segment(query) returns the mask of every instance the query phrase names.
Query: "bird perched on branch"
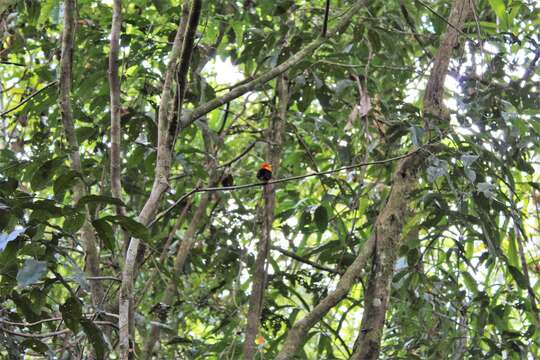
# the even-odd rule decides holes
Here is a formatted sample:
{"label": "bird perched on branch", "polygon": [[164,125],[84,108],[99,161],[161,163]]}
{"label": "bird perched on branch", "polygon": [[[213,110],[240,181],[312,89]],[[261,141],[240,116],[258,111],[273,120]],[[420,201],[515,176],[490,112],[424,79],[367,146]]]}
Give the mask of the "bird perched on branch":
{"label": "bird perched on branch", "polygon": [[262,180],[260,181],[268,182],[272,177],[272,167],[270,163],[264,162],[259,169],[257,173],[257,179]]}

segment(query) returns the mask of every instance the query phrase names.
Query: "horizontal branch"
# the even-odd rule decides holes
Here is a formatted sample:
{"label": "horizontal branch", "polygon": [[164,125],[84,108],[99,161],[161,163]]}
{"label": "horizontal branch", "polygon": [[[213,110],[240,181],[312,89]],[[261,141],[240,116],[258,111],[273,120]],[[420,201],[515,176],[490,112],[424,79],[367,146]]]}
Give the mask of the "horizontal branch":
{"label": "horizontal branch", "polygon": [[25,64],[13,62],[7,61],[0,61],[0,64],[5,65],[11,65],[23,67],[26,66]]}
{"label": "horizontal branch", "polygon": [[8,334],[27,338],[46,338],[53,337],[69,333],[72,330],[66,329],[62,330],[48,333],[38,333],[40,334],[25,333],[17,332],[6,329],[2,327],[0,327],[0,331],[2,331]]}
{"label": "horizontal branch", "polygon": [[94,276],[90,277],[86,277],[87,280],[98,281],[105,280],[109,280],[114,281],[121,282],[121,279],[117,278],[118,277],[108,276]]}
{"label": "horizontal branch", "polygon": [[57,321],[62,320],[62,317],[56,317],[52,318],[42,319],[41,320],[33,322],[25,323],[27,322],[14,322],[2,319],[0,319],[0,323],[1,323],[12,326],[25,327],[32,327],[43,323]]}
{"label": "horizontal branch", "polygon": [[395,157],[382,160],[359,163],[325,171],[316,172],[295,176],[273,180],[266,182],[262,182],[252,183],[234,186],[220,187],[195,188],[182,196],[164,211],[159,214],[149,223],[148,227],[150,227],[166,215],[186,199],[190,196],[196,193],[206,192],[233,191],[250,188],[264,186],[270,184],[274,184],[298,180],[316,176],[326,175],[346,170],[354,169],[371,165],[378,165],[393,162],[408,157],[418,152],[424,148],[420,147],[406,154]]}

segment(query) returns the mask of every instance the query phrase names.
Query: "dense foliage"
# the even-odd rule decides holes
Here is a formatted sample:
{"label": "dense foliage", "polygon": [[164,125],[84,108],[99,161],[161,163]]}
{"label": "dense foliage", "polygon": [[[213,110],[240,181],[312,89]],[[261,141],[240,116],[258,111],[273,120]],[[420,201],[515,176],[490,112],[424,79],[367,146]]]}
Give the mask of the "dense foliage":
{"label": "dense foliage", "polygon": [[[181,18],[181,0],[123,1],[120,44],[122,191],[121,200],[110,194],[110,91],[108,82],[111,5],[108,1],[78,0],[71,100],[82,170],[71,167],[73,148],[67,141],[58,103],[59,66],[64,5],[60,0],[0,1],[0,114],[0,357],[17,359],[46,356],[67,359],[92,352],[94,356],[118,357],[118,298],[127,236],[142,239],[134,288],[136,354],[140,354],[154,324],[160,327],[159,358],[218,359],[240,358],[264,208],[263,186],[189,194],[193,189],[222,186],[220,180],[231,174],[235,185],[257,183],[255,175],[261,163],[279,150],[278,178],[286,178],[368,162],[372,165],[276,183],[267,282],[256,351],[269,360],[277,355],[291,325],[329,294],[368,238],[391,189],[396,157],[436,141],[443,146],[425,159],[414,196],[408,199],[410,213],[401,234],[404,240],[398,250],[380,357],[396,359],[489,358],[519,359],[540,357],[539,291],[540,283],[540,185],[539,170],[540,110],[539,104],[540,10],[534,1],[494,0],[475,2],[475,11],[461,32],[446,79],[445,101],[452,121],[425,128],[422,99],[450,9],[449,1],[372,1],[362,8],[342,34],[333,35],[277,79],[269,80],[180,129],[175,146],[168,188],[150,225],[142,225],[138,216],[148,198],[155,178],[160,98],[172,43]],[[261,0],[229,1],[204,1],[187,78],[189,82],[183,105],[185,114],[276,67],[321,36],[326,1]],[[360,328],[369,266],[348,295],[309,331],[307,343],[296,355],[301,359],[349,359]],[[81,241],[86,219],[98,238],[100,278],[92,277],[85,265],[85,246]],[[272,120],[278,118],[284,97],[277,91],[281,80],[287,88],[282,143],[274,150]],[[330,1],[329,30],[337,24],[353,1]],[[187,233],[194,243],[180,272],[175,271],[177,252]],[[90,284],[100,284],[105,295],[99,305],[92,301]],[[163,305],[164,294],[172,281],[178,289],[171,305]],[[82,182],[87,192],[81,198],[76,184]]]}

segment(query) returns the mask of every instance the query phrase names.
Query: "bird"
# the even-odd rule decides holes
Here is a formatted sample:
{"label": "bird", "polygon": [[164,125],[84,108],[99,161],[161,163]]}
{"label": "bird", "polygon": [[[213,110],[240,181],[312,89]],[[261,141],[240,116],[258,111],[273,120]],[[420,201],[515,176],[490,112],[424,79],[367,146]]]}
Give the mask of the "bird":
{"label": "bird", "polygon": [[262,163],[257,173],[257,179],[262,180],[260,181],[268,182],[272,177],[272,166],[269,162],[266,162]]}

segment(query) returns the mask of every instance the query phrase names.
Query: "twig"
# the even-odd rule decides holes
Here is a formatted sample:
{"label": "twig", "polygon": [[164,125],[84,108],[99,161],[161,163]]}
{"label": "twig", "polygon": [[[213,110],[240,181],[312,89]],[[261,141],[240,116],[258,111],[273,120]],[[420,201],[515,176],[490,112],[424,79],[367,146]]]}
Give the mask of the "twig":
{"label": "twig", "polygon": [[86,277],[87,280],[99,281],[104,280],[110,280],[114,281],[121,282],[121,279],[117,278],[118,277],[108,276],[94,276],[90,277]]}
{"label": "twig", "polygon": [[5,332],[11,335],[23,337],[28,338],[45,338],[58,336],[64,334],[68,333],[71,331],[68,329],[66,329],[54,332],[39,334],[33,334],[17,332],[5,329],[6,328],[0,327],[0,331],[1,331]]}
{"label": "twig", "polygon": [[335,274],[343,274],[343,271],[338,270],[321,265],[314,262],[298,255],[293,252],[284,249],[277,246],[271,246],[271,249],[279,252],[284,255],[289,257],[300,262],[307,264],[317,269]]}
{"label": "twig", "polygon": [[25,66],[25,64],[12,62],[8,61],[0,61],[0,64],[9,65],[11,65],[23,67]]}
{"label": "twig", "polygon": [[0,113],[0,117],[8,114],[16,110],[22,106],[33,98],[38,95],[45,90],[52,86],[57,84],[59,80],[56,80],[49,83],[42,88],[38,90],[35,91],[19,103],[13,107],[4,111],[4,112]]}
{"label": "twig", "polygon": [[223,164],[218,166],[218,169],[223,168],[229,166],[235,162],[239,160],[243,157],[255,146],[258,141],[256,140],[255,140],[242,151],[239,155]]}
{"label": "twig", "polygon": [[448,25],[448,26],[452,28],[459,33],[464,36],[474,44],[476,45],[474,46],[478,46],[480,45],[473,40],[475,39],[473,39],[466,34],[460,29],[451,23],[443,16],[438,13],[427,4],[420,0],[417,0],[418,2],[436,16]]}
{"label": "twig", "polygon": [[37,321],[28,323],[20,322],[14,322],[6,320],[0,318],[0,323],[1,323],[13,326],[24,327],[31,327],[44,323],[49,322],[62,320],[62,317],[55,317],[53,318],[44,319]]}

